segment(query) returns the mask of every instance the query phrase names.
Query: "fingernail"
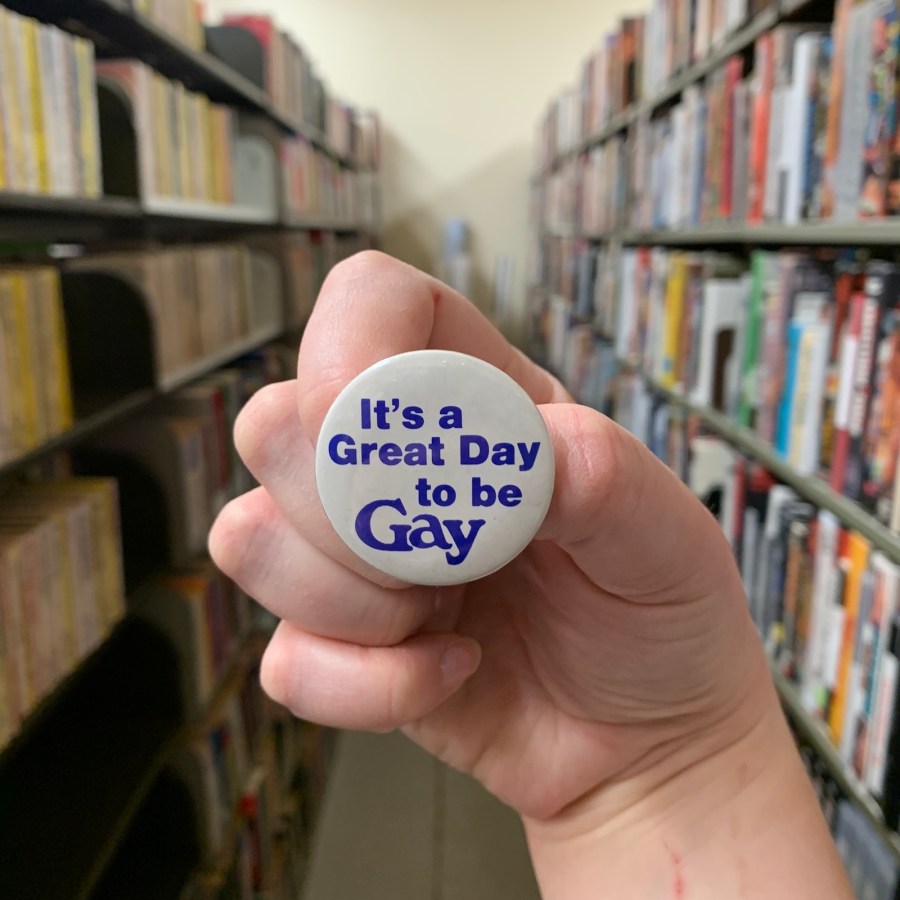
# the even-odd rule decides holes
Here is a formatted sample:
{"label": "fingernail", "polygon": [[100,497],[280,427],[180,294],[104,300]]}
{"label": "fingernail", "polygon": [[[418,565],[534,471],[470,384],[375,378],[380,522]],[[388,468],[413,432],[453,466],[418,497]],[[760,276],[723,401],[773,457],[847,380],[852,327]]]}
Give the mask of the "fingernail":
{"label": "fingernail", "polygon": [[449,646],[444,652],[441,659],[441,669],[444,681],[449,685],[456,685],[460,683],[477,669],[480,659],[480,654],[476,644],[465,641],[457,641]]}

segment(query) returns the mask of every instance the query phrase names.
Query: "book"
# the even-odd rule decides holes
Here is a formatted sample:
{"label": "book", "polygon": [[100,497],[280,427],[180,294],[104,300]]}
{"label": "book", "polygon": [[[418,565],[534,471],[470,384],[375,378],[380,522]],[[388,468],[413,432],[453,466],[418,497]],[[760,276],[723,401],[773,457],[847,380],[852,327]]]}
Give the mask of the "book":
{"label": "book", "polygon": [[838,150],[834,171],[834,203],[832,217],[839,221],[850,221],[858,216],[863,174],[862,160],[865,146],[868,112],[868,95],[873,58],[872,32],[881,4],[881,0],[864,0],[851,5],[846,19],[846,41],[842,72],[843,86],[841,98]]}
{"label": "book", "polygon": [[863,217],[882,217],[887,211],[888,171],[890,163],[891,144],[896,130],[896,109],[898,74],[898,52],[900,48],[900,22],[896,3],[888,1],[877,5],[870,39],[872,56],[869,72],[869,84],[867,94],[867,117],[861,157],[861,191],[859,201],[859,214]]}
{"label": "book", "polygon": [[855,499],[860,498],[865,475],[865,435],[871,403],[879,368],[876,364],[881,323],[889,305],[894,306],[900,281],[900,269],[896,265],[878,260],[872,260],[866,265],[865,294],[862,309],[860,329],[853,383],[853,391],[847,425],[848,442],[846,468],[842,488],[844,493]]}
{"label": "book", "polygon": [[846,722],[846,707],[848,694],[850,690],[851,668],[854,649],[854,639],[863,591],[863,582],[870,554],[870,543],[861,534],[851,531],[848,537],[846,555],[848,566],[843,605],[844,611],[843,631],[840,641],[840,651],[835,688],[828,715],[828,723],[835,742],[840,744]]}

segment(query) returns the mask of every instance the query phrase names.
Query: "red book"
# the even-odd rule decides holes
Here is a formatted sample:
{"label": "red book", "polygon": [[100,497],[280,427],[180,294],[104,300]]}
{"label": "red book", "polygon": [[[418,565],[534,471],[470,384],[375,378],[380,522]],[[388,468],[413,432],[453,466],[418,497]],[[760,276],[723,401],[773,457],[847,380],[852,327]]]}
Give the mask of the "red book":
{"label": "red book", "polygon": [[866,294],[862,291],[857,291],[852,297],[850,307],[850,316],[847,331],[842,341],[839,385],[834,417],[834,445],[831,463],[830,484],[835,491],[842,492],[844,485],[851,444],[851,437],[849,429],[850,415],[854,393],[854,381],[857,365],[857,359],[864,312],[866,305]]}
{"label": "red book", "polygon": [[750,143],[750,166],[748,216],[748,222],[762,223],[765,191],[771,97],[774,80],[774,57],[773,36],[771,32],[766,32],[757,39],[755,49],[755,66],[756,70],[754,78]]}
{"label": "red book", "polygon": [[271,98],[275,96],[275,75],[272,57],[275,41],[278,36],[276,25],[271,17],[265,15],[244,14],[240,15],[230,15],[223,17],[222,24],[231,27],[241,28],[251,33],[259,42],[263,48],[265,63],[265,89]]}
{"label": "red book", "polygon": [[721,182],[719,197],[719,216],[724,220],[730,219],[733,208],[733,170],[735,141],[734,136],[735,119],[734,114],[734,101],[736,88],[743,75],[743,59],[739,56],[732,56],[727,62],[725,68],[724,99],[724,122],[722,152],[722,164],[719,169]]}

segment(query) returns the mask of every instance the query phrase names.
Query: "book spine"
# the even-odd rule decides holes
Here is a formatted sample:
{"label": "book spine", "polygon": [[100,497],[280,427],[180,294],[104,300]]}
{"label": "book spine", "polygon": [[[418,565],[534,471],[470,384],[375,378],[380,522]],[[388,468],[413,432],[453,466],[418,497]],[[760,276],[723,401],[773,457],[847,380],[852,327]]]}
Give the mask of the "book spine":
{"label": "book spine", "polygon": [[848,424],[849,444],[843,490],[850,498],[858,499],[861,494],[865,473],[864,440],[873,386],[873,378],[878,377],[875,362],[878,335],[885,304],[894,300],[890,290],[900,278],[900,270],[894,271],[892,264],[873,260],[867,267],[865,285],[865,297],[853,385],[853,393]]}
{"label": "book spine", "polygon": [[827,114],[825,146],[823,156],[823,176],[822,197],[820,213],[823,218],[829,218],[833,215],[836,203],[836,189],[837,166],[840,147],[841,119],[843,104],[845,73],[845,51],[849,14],[855,0],[837,0],[835,8],[832,42],[831,73],[827,106]]}
{"label": "book spine", "polygon": [[867,95],[867,120],[864,133],[861,161],[862,175],[862,188],[859,198],[859,214],[863,217],[881,217],[887,213],[888,172],[890,150],[896,125],[897,59],[900,26],[896,2],[890,0],[878,6],[871,35],[871,65]]}
{"label": "book spine", "polygon": [[95,58],[94,45],[89,41],[76,37],[75,45],[78,79],[79,106],[81,113],[80,133],[81,141],[80,149],[84,163],[84,193],[86,197],[96,198],[102,195],[102,164],[100,156],[99,121],[99,112],[94,68]]}
{"label": "book spine", "polygon": [[847,557],[849,565],[845,590],[843,628],[835,689],[829,711],[828,724],[836,744],[841,745],[846,719],[846,707],[850,686],[851,668],[857,624],[863,585],[863,578],[868,562],[870,546],[867,540],[861,535],[851,531],[847,543]]}

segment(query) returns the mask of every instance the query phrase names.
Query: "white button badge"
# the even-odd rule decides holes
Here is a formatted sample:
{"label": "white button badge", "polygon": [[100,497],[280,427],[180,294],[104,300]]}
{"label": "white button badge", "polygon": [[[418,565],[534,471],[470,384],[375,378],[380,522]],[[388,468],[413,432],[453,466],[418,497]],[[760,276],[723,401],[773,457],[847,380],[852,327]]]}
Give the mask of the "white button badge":
{"label": "white button badge", "polygon": [[323,508],[341,538],[358,556],[381,571],[413,584],[449,585],[478,579],[504,566],[528,545],[547,513],[554,485],[553,451],[545,423],[526,392],[502,371],[483,361],[454,351],[424,350],[397,355],[373,365],[345,386],[325,418],[317,446],[316,477]]}

